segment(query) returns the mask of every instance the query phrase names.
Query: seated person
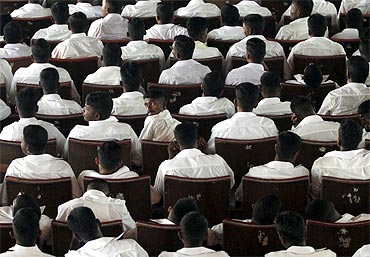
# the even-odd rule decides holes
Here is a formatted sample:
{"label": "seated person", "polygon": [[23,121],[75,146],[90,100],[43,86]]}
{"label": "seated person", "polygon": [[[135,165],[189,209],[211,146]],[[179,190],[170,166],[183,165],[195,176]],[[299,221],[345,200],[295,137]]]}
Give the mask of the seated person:
{"label": "seated person", "polygon": [[72,33],[71,37],[59,43],[54,49],[51,54],[53,58],[58,58],[62,59],[71,58],[76,58],[91,57],[95,56],[100,57],[102,54],[103,44],[99,39],[92,37],[86,36],[85,32],[88,24],[87,18],[85,14],[81,12],[77,12],[72,14],[68,20],[68,26]]}
{"label": "seated person", "polygon": [[[76,125],[71,131],[68,138],[74,138],[82,140],[120,140],[131,139],[131,160],[136,165],[141,165],[141,147],[136,134],[131,127],[131,126],[125,123],[118,122],[117,118],[111,115],[113,105],[113,101],[108,92],[98,91],[100,92],[91,92],[86,97],[85,104],[83,111],[84,120],[88,122],[89,126],[81,125]],[[68,148],[68,141],[65,146],[65,156],[67,156]]]}
{"label": "seated person", "polygon": [[342,14],[346,14],[350,10],[354,8],[358,8],[364,15],[366,14],[370,14],[370,0],[363,0],[359,1],[353,0],[342,0],[341,3],[338,13],[338,15]]}
{"label": "seated person", "polygon": [[363,130],[359,124],[352,120],[348,119],[343,121],[340,126],[338,140],[339,151],[332,151],[327,153],[322,157],[318,158],[313,164],[311,171],[311,175],[312,187],[311,192],[313,196],[317,197],[320,193],[322,176],[329,176],[344,179],[356,179],[365,180],[370,179],[370,150],[358,149],[358,146],[362,139]]}
{"label": "seated person", "polygon": [[100,226],[100,221],[96,217],[91,209],[87,207],[77,207],[71,211],[68,217],[67,222],[69,228],[73,233],[73,239],[79,242],[72,241],[72,249],[76,249],[74,244],[85,244],[77,250],[71,250],[65,255],[66,257],[81,256],[99,257],[104,256],[109,256],[113,253],[118,256],[125,257],[133,256],[142,257],[148,257],[148,255],[142,247],[135,241],[131,239],[121,239],[122,235],[117,238],[109,237],[103,237]]}
{"label": "seated person", "polygon": [[183,35],[175,36],[172,53],[177,60],[175,64],[169,69],[163,70],[159,78],[159,84],[194,84],[201,83],[206,74],[211,72],[210,68],[192,59],[195,47],[195,43],[192,39],[188,37]]}
{"label": "seated person", "polygon": [[98,18],[102,17],[102,6],[93,6],[91,3],[94,1],[92,0],[77,0],[77,3],[75,4],[68,4],[69,10],[69,14],[71,15],[77,12],[81,12],[85,14],[89,20],[90,19]]}
{"label": "seated person", "polygon": [[31,47],[23,43],[22,30],[21,26],[15,21],[11,21],[4,26],[4,39],[6,43],[4,47],[0,49],[0,58],[15,58],[31,56]]}
{"label": "seated person", "polygon": [[102,13],[104,17],[96,20],[92,22],[88,31],[88,36],[103,39],[101,38],[108,39],[118,39],[127,38],[128,28],[128,20],[120,15],[122,8],[122,2],[114,0],[103,0],[102,5]]}
{"label": "seated person", "polygon": [[278,131],[275,124],[271,119],[264,117],[260,117],[253,113],[252,111],[257,105],[259,97],[259,89],[257,86],[250,83],[241,83],[236,88],[236,98],[234,101],[237,111],[231,118],[220,122],[213,126],[211,135],[208,144],[208,149],[209,153],[215,153],[215,139],[216,137],[233,139],[246,140],[274,137],[278,135]]}
{"label": "seated person", "polygon": [[190,0],[186,7],[182,7],[180,8],[175,11],[175,15],[177,16],[186,17],[209,17],[220,16],[221,12],[219,8],[215,4],[211,3],[205,3],[204,0]]}
{"label": "seated person", "polygon": [[1,59],[0,60],[0,84],[5,84],[6,86],[6,91],[9,91],[11,87],[11,83],[13,78],[12,68],[7,60]]}
{"label": "seated person", "polygon": [[[360,30],[360,42],[359,49],[357,53],[362,57],[368,62],[369,62],[369,69],[370,69],[370,41],[369,39],[370,33],[370,28],[368,27]],[[365,82],[366,85],[370,85],[370,71],[369,70],[369,74]],[[356,53],[352,54],[355,55],[355,54]]]}
{"label": "seated person", "polygon": [[64,2],[59,1],[54,3],[51,7],[51,12],[53,20],[55,23],[47,28],[43,28],[39,30],[33,35],[32,39],[36,39],[43,38],[48,41],[62,41],[71,37],[72,32],[69,30],[67,22],[69,17],[69,14],[68,5]]}
{"label": "seated person", "polygon": [[280,240],[282,244],[286,250],[274,252],[271,252],[265,255],[267,257],[272,257],[289,256],[296,257],[304,255],[304,256],[321,257],[323,256],[328,257],[336,257],[336,254],[330,250],[320,249],[316,250],[312,247],[306,246],[305,237],[306,232],[305,225],[303,218],[298,214],[294,212],[290,211],[284,211],[277,216],[275,220],[275,226]]}
{"label": "seated person", "polygon": [[223,26],[217,29],[214,29],[208,33],[207,39],[228,40],[242,40],[245,36],[242,26],[238,26],[239,19],[240,17],[238,9],[234,6],[230,4],[225,4],[221,9],[221,17],[223,25]]}
{"label": "seated person", "polygon": [[259,1],[251,0],[243,0],[234,6],[238,9],[238,10],[241,17],[245,17],[247,15],[252,14],[256,14],[260,15],[264,17],[268,16],[272,16],[272,14],[270,10],[268,8],[260,6],[261,5],[257,2]]}
{"label": "seated person", "polygon": [[271,72],[265,72],[261,77],[260,81],[261,83],[261,94],[263,98],[258,104],[256,108],[253,109],[253,112],[258,115],[276,115],[291,114],[292,112],[290,108],[290,102],[286,101],[287,102],[281,102],[280,97],[281,88],[280,84],[281,80],[278,74]]}
{"label": "seated person", "polygon": [[47,133],[48,139],[56,138],[57,142],[57,152],[62,156],[64,145],[66,140],[62,133],[52,124],[35,118],[38,108],[37,104],[38,98],[37,92],[31,88],[25,88],[17,92],[16,99],[16,106],[19,117],[19,121],[16,121],[9,125],[4,127],[0,134],[0,139],[10,141],[21,141],[23,134],[23,129],[28,125],[39,125],[46,129]]}
{"label": "seated person", "polygon": [[233,69],[227,74],[225,82],[226,85],[237,85],[241,83],[247,83],[245,82],[251,83],[255,85],[259,85],[261,77],[265,71],[264,65],[263,64],[263,60],[266,53],[266,45],[264,41],[258,38],[250,38],[246,43],[247,54],[246,57],[248,63],[238,68]]}
{"label": "seated person", "polygon": [[9,13],[3,13],[5,14],[0,14],[0,43],[3,44],[4,42],[4,29],[5,25],[11,21],[12,21],[12,18]]}
{"label": "seated person", "polygon": [[357,114],[359,104],[366,100],[370,100],[370,92],[369,87],[364,84],[369,74],[369,63],[363,58],[359,56],[352,56],[347,62],[347,71],[348,83],[340,88],[333,90],[326,96],[318,113],[318,114],[323,115],[346,115]]}
{"label": "seated person", "polygon": [[156,18],[157,24],[151,27],[150,29],[146,30],[146,35],[145,33],[144,39],[151,39],[172,40],[178,35],[187,35],[187,29],[180,26],[173,24],[174,16],[173,18],[174,12],[172,4],[160,2],[157,6],[156,11]]}
{"label": "seated person", "polygon": [[64,115],[82,113],[82,109],[80,105],[74,101],[70,100],[62,99],[57,92],[59,87],[59,75],[57,70],[53,68],[46,68],[40,72],[40,85],[43,90],[43,95],[40,99],[37,104],[38,108],[37,114],[50,115]]}
{"label": "seated person", "polygon": [[14,18],[36,18],[47,17],[51,16],[51,12],[49,8],[45,8],[41,5],[39,0],[28,0],[28,3],[25,4],[21,7],[11,12],[11,17]]}
{"label": "seated person", "polygon": [[231,101],[224,97],[222,97],[224,88],[224,78],[222,73],[218,71],[214,71],[207,74],[204,78],[201,87],[203,92],[202,96],[195,99],[189,104],[187,104],[180,108],[179,114],[194,115],[209,115],[226,113],[229,119],[231,117],[235,114],[235,106]]}
{"label": "seated person", "polygon": [[129,4],[125,5],[122,11],[121,15],[124,17],[131,17],[129,18],[138,17],[154,17],[156,16],[156,12],[157,4],[161,2],[161,0],[140,0],[135,3],[135,5]]}
{"label": "seated person", "polygon": [[349,10],[346,16],[345,23],[346,21],[346,28],[344,29],[340,32],[332,36],[332,39],[359,39],[359,31],[362,27],[363,23],[362,13],[358,8],[354,8],[350,10]]}
{"label": "seated person", "polygon": [[291,131],[297,134],[304,140],[310,140],[328,142],[332,141],[336,141],[338,137],[338,131],[340,124],[337,122],[328,121],[324,121],[320,116],[315,114],[314,108],[311,102],[308,98],[303,96],[299,96],[292,101],[290,106],[293,113],[292,114],[291,118],[293,126]]}
{"label": "seated person", "polygon": [[167,101],[164,92],[155,90],[149,90],[144,96],[145,107],[147,108],[148,118],[147,116],[144,123],[144,127],[139,137],[139,140],[165,141],[169,142],[175,140],[174,131],[176,127],[180,122],[173,118],[170,113],[166,108]]}
{"label": "seated person", "polygon": [[203,153],[197,148],[198,140],[198,133],[196,125],[193,123],[184,123],[177,126],[175,130],[175,140],[168,146],[169,156],[170,159],[162,162],[159,166],[154,185],[154,188],[164,197],[164,183],[165,175],[172,175],[181,177],[198,178],[211,178],[225,176],[230,176],[231,180],[231,188],[234,184],[234,173],[222,157],[218,155],[207,155]]}
{"label": "seated person", "polygon": [[9,106],[8,107],[4,101],[0,99],[0,121],[4,120],[5,119],[11,114],[11,110]]}
{"label": "seated person", "polygon": [[367,257],[368,254],[370,250],[370,244],[368,244],[361,247],[361,248],[356,251],[352,257]]}
{"label": "seated person", "polygon": [[360,114],[361,124],[364,129],[363,135],[363,139],[365,139],[370,140],[370,100],[367,100],[363,102],[359,105],[358,111],[359,116]]}
{"label": "seated person", "polygon": [[130,61],[123,63],[120,69],[121,79],[121,84],[123,88],[124,92],[117,98],[113,98],[113,106],[112,115],[142,115],[147,114],[147,110],[145,106],[144,99],[144,95],[140,92],[140,88],[143,80],[142,77],[142,72],[139,64]]}

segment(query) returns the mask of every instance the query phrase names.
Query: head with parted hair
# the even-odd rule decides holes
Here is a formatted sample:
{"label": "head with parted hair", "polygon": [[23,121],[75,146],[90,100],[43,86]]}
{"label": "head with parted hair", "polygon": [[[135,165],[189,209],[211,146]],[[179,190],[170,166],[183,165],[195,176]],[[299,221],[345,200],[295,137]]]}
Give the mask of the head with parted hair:
{"label": "head with parted hair", "polygon": [[41,154],[45,153],[45,149],[47,144],[48,138],[48,134],[45,128],[44,128],[39,125],[29,125],[23,128],[23,136],[21,142],[21,147],[24,154],[27,155],[31,154],[32,155]]}
{"label": "head with parted hair", "polygon": [[95,159],[96,163],[99,167],[99,173],[104,173],[105,175],[114,173],[115,172],[120,168],[123,166],[122,155],[122,151],[120,146],[117,142],[113,141],[108,141],[103,143],[103,145],[97,148],[97,158]]}
{"label": "head with parted hair", "polygon": [[4,39],[7,44],[21,43],[23,40],[22,33],[22,29],[18,22],[14,21],[9,21],[4,27]]}
{"label": "head with parted hair", "polygon": [[176,59],[177,58],[179,60],[187,60],[192,59],[193,53],[195,48],[195,44],[193,40],[189,37],[184,35],[177,35],[179,36],[175,36],[174,41],[173,53]]}
{"label": "head with parted hair", "polygon": [[262,63],[266,53],[266,45],[264,41],[258,38],[252,38],[247,41],[246,46],[247,59],[251,61],[249,62],[256,63]]}
{"label": "head with parted hair", "polygon": [[35,246],[38,237],[40,232],[39,227],[39,220],[40,218],[35,211],[31,208],[26,207],[21,209],[16,212],[13,218],[12,225],[12,232],[15,238],[17,245],[25,247],[31,247]]}
{"label": "head with parted hair", "polygon": [[143,40],[143,38],[145,34],[145,25],[143,21],[139,18],[137,18],[135,17],[130,20],[128,24],[128,30],[129,36],[131,40]]}
{"label": "head with parted hair", "polygon": [[208,222],[207,220],[201,213],[197,212],[190,212],[185,215],[182,219],[180,223],[181,231],[179,236],[185,247],[199,247],[202,245],[205,238],[207,234],[208,226]]}
{"label": "head with parted hair", "polygon": [[109,196],[110,192],[110,188],[108,183],[105,180],[101,179],[95,179],[91,181],[90,181],[87,186],[87,190],[97,190],[102,192],[107,196]]}
{"label": "head with parted hair", "polygon": [[203,95],[206,96],[220,97],[223,93],[225,83],[224,78],[222,73],[218,71],[213,71],[205,75],[202,83],[202,87]]}
{"label": "head with parted hair", "polygon": [[363,19],[361,10],[357,8],[353,8],[349,10],[346,15],[346,27],[348,28],[361,29],[363,25]]}
{"label": "head with parted hair", "polygon": [[34,88],[27,87],[20,90],[16,93],[16,105],[17,111],[20,117],[23,118],[29,118],[34,117],[38,110],[38,106],[37,103],[39,99],[37,92]]}
{"label": "head with parted hair", "polygon": [[169,212],[168,219],[174,223],[176,224],[180,224],[180,222],[185,215],[190,212],[196,211],[197,213],[199,210],[199,208],[195,200],[190,198],[182,198],[178,200],[177,201],[174,206],[169,207]]}
{"label": "head with parted hair", "polygon": [[236,26],[238,25],[239,17],[240,19],[239,11],[234,5],[227,3],[226,3],[222,6],[221,10],[221,14],[222,22],[227,26]]}
{"label": "head with parted hair", "polygon": [[324,37],[327,27],[326,19],[323,15],[316,13],[311,15],[310,16],[308,19],[308,32],[311,37]]}
{"label": "head with parted hair", "polygon": [[302,143],[300,136],[292,132],[288,131],[285,131],[280,133],[277,137],[277,142],[275,148],[276,152],[276,156],[275,159],[279,161],[284,161],[293,163],[296,159],[300,150]]}
{"label": "head with parted hair", "polygon": [[309,17],[311,15],[313,8],[313,0],[292,0],[290,15],[291,16],[291,20],[295,20],[299,18]]}
{"label": "head with parted hair", "polygon": [[87,95],[85,101],[85,105],[83,109],[83,114],[85,121],[90,121],[103,120],[109,118],[111,114],[113,107],[113,101],[111,96],[108,92],[102,91],[98,91],[96,92],[92,92]]}
{"label": "head with parted hair", "polygon": [[120,14],[122,10],[123,2],[122,0],[103,0],[102,3],[102,15],[104,16],[108,14],[109,13],[115,13]]}
{"label": "head with parted hair", "polygon": [[311,88],[316,88],[320,86],[323,81],[323,76],[320,68],[317,64],[311,63],[309,65],[305,67],[304,71],[304,75],[303,79],[306,85]]}
{"label": "head with parted hair", "polygon": [[157,4],[156,13],[156,19],[158,24],[167,24],[173,22],[174,10],[173,5],[168,3],[161,2]]}
{"label": "head with parted hair", "polygon": [[32,41],[31,52],[32,50],[32,58],[35,63],[47,63],[51,55],[51,50],[49,42],[42,38],[38,39],[36,39]]}
{"label": "head with parted hair", "polygon": [[208,26],[207,20],[205,18],[201,17],[191,17],[187,22],[187,29],[189,37],[193,40],[196,41],[206,42],[207,38]]}
{"label": "head with parted hair", "polygon": [[84,13],[80,12],[76,12],[69,16],[68,23],[69,29],[71,30],[73,34],[78,33],[84,33],[88,25],[88,22],[87,17]]}
{"label": "head with parted hair", "polygon": [[239,112],[251,112],[257,105],[259,97],[259,87],[251,83],[242,83],[238,85],[237,85],[235,90],[236,94],[236,106]]}
{"label": "head with parted hair", "polygon": [[261,84],[261,94],[264,98],[275,97],[280,97],[281,86],[280,85],[281,81],[280,77],[277,73],[268,71],[269,72],[266,72],[262,75],[260,80]]}
{"label": "head with parted hair", "polygon": [[359,56],[353,56],[348,59],[347,64],[347,72],[348,80],[351,82],[361,83],[365,83],[369,74],[369,64],[363,57]]}
{"label": "head with parted hair", "polygon": [[56,24],[67,24],[67,23],[69,16],[69,10],[68,6],[65,2],[61,1],[56,1],[51,7],[51,13],[54,20]]}
{"label": "head with parted hair", "polygon": [[360,114],[361,122],[362,125],[367,132],[370,132],[370,100],[366,100],[359,105],[358,110],[358,114]]}
{"label": "head with parted hair", "polygon": [[105,67],[106,66],[120,66],[122,59],[121,60],[122,51],[120,47],[117,43],[106,43],[108,44],[104,45],[102,52],[102,55]]}
{"label": "head with parted hair", "polygon": [[292,211],[286,211],[279,213],[275,220],[275,226],[282,244],[285,248],[289,248],[291,246],[305,246],[305,226],[303,218],[298,214]]}
{"label": "head with parted hair", "polygon": [[363,130],[359,123],[351,119],[346,119],[341,122],[338,132],[338,144],[341,150],[344,151],[356,150],[357,149],[359,144],[362,140]]}
{"label": "head with parted hair", "polygon": [[261,15],[257,14],[249,14],[245,16],[243,20],[243,27],[244,33],[246,36],[251,35],[262,35],[263,31],[264,31],[265,23],[264,19]]}
{"label": "head with parted hair", "polygon": [[44,95],[49,94],[56,94],[59,86],[59,75],[58,71],[54,68],[44,68],[40,73],[40,81],[39,83],[43,90],[44,94]]}
{"label": "head with parted hair", "polygon": [[336,221],[341,218],[341,216],[335,208],[334,203],[330,202],[323,199],[317,198],[313,200],[306,206],[305,211],[305,218],[309,220],[311,220],[323,222],[329,222],[331,223]]}
{"label": "head with parted hair", "polygon": [[196,124],[195,124],[191,122],[185,122],[176,126],[174,133],[176,141],[179,145],[181,150],[184,149],[195,148],[197,147],[198,131]]}
{"label": "head with parted hair", "polygon": [[154,115],[158,114],[165,109],[166,109],[166,103],[167,105],[166,97],[165,93],[161,90],[148,90],[146,94],[144,96],[144,103],[147,110],[148,115]]}
{"label": "head with parted hair", "polygon": [[120,69],[121,78],[121,82],[125,92],[132,92],[137,91],[140,87],[143,80],[142,75],[142,71],[139,64],[138,64],[134,62],[128,61],[123,63]]}
{"label": "head with parted hair", "polygon": [[258,199],[254,205],[253,207],[252,218],[251,222],[260,225],[269,225],[274,224],[275,219],[279,212],[280,212],[281,206],[281,202],[280,198],[276,195],[272,194],[274,195],[267,195]]}
{"label": "head with parted hair", "polygon": [[299,96],[297,97],[291,101],[290,107],[292,112],[292,121],[294,125],[298,125],[304,118],[308,116],[314,115],[316,114],[312,103],[308,97],[304,96]]}
{"label": "head with parted hair", "polygon": [[19,210],[25,208],[32,208],[39,218],[41,217],[41,211],[39,206],[35,199],[32,195],[23,193],[21,194],[20,194],[14,199],[13,204],[13,218],[18,211]]}

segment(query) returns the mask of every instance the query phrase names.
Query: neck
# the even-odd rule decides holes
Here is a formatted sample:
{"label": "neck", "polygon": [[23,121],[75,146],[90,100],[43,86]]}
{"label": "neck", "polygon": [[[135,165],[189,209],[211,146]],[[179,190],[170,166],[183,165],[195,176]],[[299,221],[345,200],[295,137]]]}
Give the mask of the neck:
{"label": "neck", "polygon": [[110,170],[108,169],[102,168],[104,167],[99,166],[99,174],[104,175],[109,175],[114,173],[120,168]]}
{"label": "neck", "polygon": [[352,151],[357,149],[355,149],[347,148],[343,146],[340,146],[340,151]]}

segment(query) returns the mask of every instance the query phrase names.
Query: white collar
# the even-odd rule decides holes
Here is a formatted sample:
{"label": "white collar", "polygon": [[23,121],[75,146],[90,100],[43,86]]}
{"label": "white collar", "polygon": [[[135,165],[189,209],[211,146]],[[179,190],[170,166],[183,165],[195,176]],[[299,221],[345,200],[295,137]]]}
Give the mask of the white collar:
{"label": "white collar", "polygon": [[243,39],[242,42],[245,42],[252,38],[256,38],[260,39],[264,41],[266,41],[266,38],[262,35],[249,35]]}
{"label": "white collar", "polygon": [[204,43],[200,41],[196,40],[198,41],[195,41],[195,49],[203,49],[208,48],[206,44],[207,43]]}
{"label": "white collar", "polygon": [[196,64],[200,64],[198,62],[192,59],[187,59],[189,60],[177,60],[175,64],[171,67],[178,67],[193,66]]}
{"label": "white collar", "polygon": [[43,95],[40,100],[41,101],[45,100],[46,101],[57,101],[62,100],[62,99],[59,94],[45,94],[47,95]]}
{"label": "white collar", "polygon": [[22,43],[8,43],[2,48],[7,49],[13,49],[24,48],[28,48],[28,46],[26,44]]}
{"label": "white collar", "polygon": [[191,102],[194,103],[200,104],[204,103],[212,103],[217,101],[218,99],[217,97],[209,96],[201,96],[203,97],[198,97]]}
{"label": "white collar", "polygon": [[130,41],[127,45],[128,46],[147,46],[148,44],[146,41],[142,40],[132,40],[134,41]]}
{"label": "white collar", "polygon": [[267,105],[281,103],[281,101],[279,97],[268,97],[270,98],[265,98],[261,100],[258,104],[258,106],[263,105]]}
{"label": "white collar", "polygon": [[16,244],[16,245],[10,248],[9,250],[12,251],[20,253],[20,252],[24,252],[25,254],[24,256],[35,254],[36,254],[40,255],[41,251],[38,247],[37,245],[29,247],[27,247]]}
{"label": "white collar", "polygon": [[250,117],[257,117],[257,115],[255,113],[251,112],[237,112],[230,118],[233,119],[245,118]]}
{"label": "white collar", "polygon": [[176,251],[176,253],[178,253],[182,254],[186,256],[187,255],[197,255],[209,253],[213,253],[216,251],[203,247],[191,247],[187,248],[183,248],[179,250]]}
{"label": "white collar", "polygon": [[363,83],[352,82],[348,82],[348,83],[341,87],[342,88],[352,87],[361,88],[369,88],[370,90],[370,87],[366,85]]}
{"label": "white collar", "polygon": [[23,124],[36,123],[38,121],[35,117],[32,117],[28,118],[20,118],[18,122],[21,124]]}
{"label": "white collar", "polygon": [[309,17],[305,17],[303,18],[299,18],[289,23],[288,25],[293,24],[299,23],[303,23],[307,24],[307,22]]}
{"label": "white collar", "polygon": [[198,149],[194,148],[189,148],[191,149],[184,149],[179,152],[173,159],[189,157],[197,156],[202,155],[206,155],[203,153]]}
{"label": "white collar", "polygon": [[141,92],[137,91],[132,91],[134,92],[126,92],[122,93],[120,97],[119,98],[129,99],[138,98],[143,98],[143,94]]}
{"label": "white collar", "polygon": [[247,63],[247,64],[243,66],[245,67],[249,67],[254,70],[259,70],[264,71],[264,66],[262,64],[254,63]]}
{"label": "white collar", "polygon": [[110,117],[104,120],[90,121],[89,122],[89,126],[93,127],[94,126],[100,126],[105,123],[110,122],[118,122],[118,119],[116,117],[112,116],[110,116]]}
{"label": "white collar", "polygon": [[71,36],[71,38],[75,38],[86,37],[88,36],[84,33],[73,33]]}
{"label": "white collar", "polygon": [[59,159],[49,154],[45,153],[45,154],[34,155],[30,154],[32,155],[27,155],[23,158],[29,161],[35,161],[39,162],[41,160],[50,160],[48,161],[52,160]]}
{"label": "white collar", "polygon": [[101,191],[94,189],[90,189],[88,190],[83,194],[82,198],[103,198],[101,197],[106,198],[108,197]]}
{"label": "white collar", "polygon": [[299,254],[310,254],[315,253],[315,249],[313,247],[307,246],[293,246],[289,247],[286,251],[290,253]]}
{"label": "white collar", "polygon": [[318,115],[311,115],[306,117],[295,127],[297,128],[301,127],[307,124],[318,123],[318,122],[322,122],[324,120]]}
{"label": "white collar", "polygon": [[294,168],[294,165],[292,163],[284,161],[272,161],[268,163],[264,166],[266,166],[270,168],[279,170],[284,169],[290,169]]}

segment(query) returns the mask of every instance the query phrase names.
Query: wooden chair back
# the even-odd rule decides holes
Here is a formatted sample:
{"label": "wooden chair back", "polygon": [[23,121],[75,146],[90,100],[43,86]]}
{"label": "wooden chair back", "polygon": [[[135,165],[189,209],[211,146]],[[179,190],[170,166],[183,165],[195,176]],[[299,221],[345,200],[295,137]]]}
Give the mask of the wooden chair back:
{"label": "wooden chair back", "polygon": [[169,40],[153,39],[148,39],[148,43],[156,45],[160,47],[164,53],[166,59],[168,58],[172,50],[171,49],[172,45],[174,41],[173,40]]}
{"label": "wooden chair back", "polygon": [[143,174],[148,175],[151,177],[151,183],[154,184],[154,183],[158,169],[159,166],[163,161],[168,159],[168,155],[167,148],[169,144],[169,142],[165,142],[145,140],[141,140],[143,165]]}
{"label": "wooden chair back", "polygon": [[284,40],[272,38],[268,38],[268,40],[274,41],[279,43],[283,48],[285,55],[285,56],[289,56],[290,53],[292,48],[296,45],[305,40]]}
{"label": "wooden chair back", "polygon": [[2,1],[0,7],[0,13],[2,14],[9,13],[9,15],[12,11],[21,7],[27,3],[28,3],[28,0],[10,0],[6,1]]}
{"label": "wooden chair back", "polygon": [[228,53],[230,47],[237,42],[239,41],[235,40],[225,40],[211,39],[207,39],[207,46],[212,47],[216,47],[222,53],[225,58],[227,54],[227,51]]}
{"label": "wooden chair back", "polygon": [[12,230],[12,224],[11,222],[9,223],[0,223],[0,237],[1,241],[0,248],[0,253],[4,253],[4,252],[8,251],[9,248],[13,247],[16,243],[15,238],[10,237],[10,233]]}
{"label": "wooden chair back", "polygon": [[347,119],[351,119],[360,124],[361,124],[360,114],[353,114],[351,115],[319,115],[326,121],[332,121],[340,123],[344,120]]}
{"label": "wooden chair back", "polygon": [[260,115],[258,116],[263,116],[273,120],[279,132],[290,130],[292,127],[291,114],[285,114],[283,115]]}
{"label": "wooden chair back", "polygon": [[116,86],[104,85],[89,83],[82,83],[82,101],[84,102],[86,98],[87,95],[92,92],[101,91],[106,91],[110,94],[112,98],[116,98],[120,96],[123,92],[123,87],[121,86]]}
{"label": "wooden chair back", "polygon": [[139,136],[144,126],[144,123],[147,116],[146,114],[142,115],[127,115],[129,116],[121,115],[115,115],[115,116],[119,121],[120,122],[126,123],[130,125],[137,135],[138,136]]}
{"label": "wooden chair back", "polygon": [[[72,93],[71,82],[63,82],[62,84],[61,82],[57,93],[62,97],[60,98],[71,100],[72,98]],[[41,86],[37,84],[21,83],[17,83],[16,86],[17,91],[18,91],[24,88],[32,88],[36,91],[39,98],[40,99],[43,95],[43,91]]]}
{"label": "wooden chair back", "polygon": [[[219,16],[214,16],[210,17],[206,17],[205,19],[207,20],[208,26],[208,31],[210,31],[217,28],[220,28],[221,24],[221,17]],[[174,16],[174,23],[177,24],[181,25],[181,26],[186,28],[187,26],[187,21],[188,21],[190,17]]]}
{"label": "wooden chair back", "polygon": [[236,97],[235,86],[231,85],[225,85],[224,88],[223,97],[225,97],[231,101],[234,102],[234,101]]}
{"label": "wooden chair back", "polygon": [[1,83],[0,86],[0,99],[4,101],[5,102],[7,102],[6,88],[6,84],[5,83]]}
{"label": "wooden chair back", "polygon": [[22,30],[23,41],[29,45],[30,45],[31,41],[31,39],[35,33],[39,30],[43,28],[47,28],[53,24],[52,18],[50,17],[42,17],[38,18],[13,18],[13,20],[17,22],[20,26]]}
{"label": "wooden chair back", "polygon": [[12,69],[12,73],[14,74],[20,67],[26,67],[30,66],[33,62],[31,56],[27,56],[25,57],[9,58],[5,58],[9,63]]}
{"label": "wooden chair back", "polygon": [[360,41],[360,39],[341,39],[331,38],[333,41],[338,43],[343,46],[344,49],[346,53],[347,58],[350,58],[353,54],[355,52],[359,49]]}
{"label": "wooden chair back", "polygon": [[160,66],[159,59],[153,58],[155,59],[150,59],[132,60],[132,62],[138,63],[140,67],[142,72],[143,80],[143,85],[146,90],[148,87],[148,83],[153,82],[151,83],[156,83],[158,82],[161,71]]}

